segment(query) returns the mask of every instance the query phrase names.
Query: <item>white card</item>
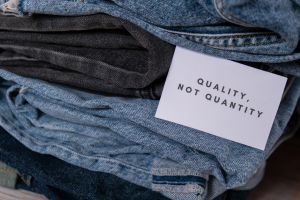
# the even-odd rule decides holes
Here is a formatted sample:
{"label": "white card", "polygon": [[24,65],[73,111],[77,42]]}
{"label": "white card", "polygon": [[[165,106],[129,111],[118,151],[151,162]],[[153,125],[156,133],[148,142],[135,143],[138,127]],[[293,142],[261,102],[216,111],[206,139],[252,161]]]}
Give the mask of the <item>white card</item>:
{"label": "white card", "polygon": [[204,54],[179,47],[176,47],[175,53],[173,59],[155,117],[193,128],[198,130],[262,150],[264,150],[273,122],[281,100],[287,78],[267,72],[232,61]]}

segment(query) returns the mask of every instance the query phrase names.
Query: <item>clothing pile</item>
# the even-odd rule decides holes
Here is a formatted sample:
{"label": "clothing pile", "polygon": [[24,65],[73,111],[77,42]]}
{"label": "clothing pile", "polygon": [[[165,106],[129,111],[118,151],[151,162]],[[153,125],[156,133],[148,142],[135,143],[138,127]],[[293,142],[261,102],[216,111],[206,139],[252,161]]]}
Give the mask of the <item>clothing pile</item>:
{"label": "clothing pile", "polygon": [[[299,115],[295,110],[300,93],[300,49],[298,43],[300,36],[300,1],[268,1],[200,0],[153,1],[135,0],[0,0],[0,162],[0,185],[11,188],[19,188],[43,194],[50,200],[148,199],[201,200],[229,200],[246,199],[249,193],[262,179],[267,159],[277,146],[294,134],[298,127]],[[235,142],[175,123],[156,118],[155,115],[176,45],[195,51],[239,62],[261,70],[287,77],[287,83],[264,151]]]}

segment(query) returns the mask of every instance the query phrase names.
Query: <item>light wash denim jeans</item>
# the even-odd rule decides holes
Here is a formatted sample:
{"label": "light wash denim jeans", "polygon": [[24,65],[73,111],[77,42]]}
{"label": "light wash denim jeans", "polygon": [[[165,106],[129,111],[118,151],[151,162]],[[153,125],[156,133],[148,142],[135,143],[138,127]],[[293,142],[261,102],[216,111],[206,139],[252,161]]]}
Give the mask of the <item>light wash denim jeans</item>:
{"label": "light wash denim jeans", "polygon": [[19,174],[17,170],[0,161],[0,186],[3,187],[14,189],[16,185],[18,180],[18,176]]}
{"label": "light wash denim jeans", "polygon": [[[23,144],[32,150],[44,154],[50,154],[72,164],[94,171],[100,171],[113,174],[136,184],[159,191],[166,196],[172,199],[211,199],[222,193],[227,189],[234,188],[245,185],[266,157],[271,148],[282,134],[295,108],[300,92],[300,79],[296,78],[279,107],[266,147],[264,151],[259,150],[184,126],[159,119],[154,117],[158,104],[158,100],[151,100],[100,95],[84,92],[68,87],[30,78],[21,77],[0,69],[0,75],[3,79],[0,85],[0,125]],[[189,175],[195,178],[189,179],[195,183],[192,188],[184,184],[184,180],[179,181],[175,178]],[[176,187],[168,185],[175,185],[176,181],[183,185]]]}
{"label": "light wash denim jeans", "polygon": [[54,15],[87,15],[99,13],[105,13],[128,20],[153,34],[154,35],[170,43],[197,51],[233,60],[272,63],[286,62],[296,60],[300,58],[300,52],[298,47],[297,49],[300,33],[300,5],[299,1],[287,0],[268,1],[262,0],[253,1],[249,0],[238,1],[234,0],[173,0],[157,1],[131,0],[46,0],[0,0],[2,13],[7,14],[13,14],[19,16],[27,16],[33,13],[49,14]]}

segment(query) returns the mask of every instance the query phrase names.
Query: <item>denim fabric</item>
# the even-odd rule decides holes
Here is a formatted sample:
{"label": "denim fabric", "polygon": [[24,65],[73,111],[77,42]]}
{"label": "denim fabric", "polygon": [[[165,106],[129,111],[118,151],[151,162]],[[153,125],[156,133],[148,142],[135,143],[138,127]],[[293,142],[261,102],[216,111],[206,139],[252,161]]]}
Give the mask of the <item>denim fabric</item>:
{"label": "denim fabric", "polygon": [[[53,65],[39,63],[32,65],[29,62],[26,69],[18,68],[14,68],[14,72],[23,71],[32,71],[32,77],[40,76],[47,80],[104,92],[148,98],[158,99],[163,86],[163,82],[157,79],[165,77],[169,69],[174,51],[174,46],[155,37],[139,27],[125,20],[104,14],[74,17],[67,17],[40,15],[27,18],[22,18],[0,17],[0,29],[6,31],[0,31],[0,48],[7,50],[12,51],[43,61],[53,64]],[[13,63],[7,62],[0,65],[8,66]],[[54,64],[59,67],[53,67]]]}
{"label": "denim fabric", "polygon": [[[43,194],[50,200],[73,200],[77,199],[84,200],[102,200],[106,199],[110,200],[114,199],[127,200],[145,200],[150,199],[165,200],[169,199],[160,194],[128,182],[117,177],[106,173],[94,172],[69,164],[52,156],[44,155],[31,151],[6,132],[4,129],[0,128],[0,159],[18,170],[33,176],[31,186],[21,183],[17,184],[17,188],[24,189]],[[0,167],[5,163],[0,163]],[[0,176],[0,181],[3,179]]]}
{"label": "denim fabric", "polygon": [[13,168],[2,162],[0,162],[0,186],[8,188],[14,189],[17,183],[18,177],[18,172]]}
{"label": "denim fabric", "polygon": [[249,195],[251,191],[251,190],[238,191],[230,190],[229,190],[226,195],[226,200],[246,200]]}
{"label": "denim fabric", "polygon": [[[21,179],[25,185],[26,184],[27,186],[31,186],[31,182],[32,178],[31,176],[23,172],[19,172],[17,169],[13,168],[5,163],[4,163],[0,161],[0,186],[10,188],[12,189],[16,188],[16,185],[19,179]],[[1,130],[3,130],[2,127]],[[8,145],[10,145],[9,143]]]}
{"label": "denim fabric", "polygon": [[4,69],[19,75],[29,77],[41,79],[53,82],[65,84],[79,88],[83,90],[94,92],[104,92],[112,94],[116,94],[143,98],[154,99],[159,99],[161,95],[165,81],[166,77],[163,77],[156,80],[148,86],[143,88],[123,88],[96,78],[57,66],[50,63],[45,62],[41,61],[13,52],[8,51],[4,51],[0,53],[0,69]]}
{"label": "denim fabric", "polygon": [[181,174],[182,169],[189,168],[186,173],[195,174],[192,169],[198,173],[211,174],[204,193],[198,195],[190,193],[184,194],[165,191],[160,191],[166,196],[172,199],[183,199],[183,195],[192,199],[202,199],[206,197],[210,199],[222,193],[227,189],[234,188],[245,185],[267,155],[273,145],[280,137],[295,108],[300,92],[300,79],[296,78],[279,107],[266,147],[264,151],[259,150],[180,125],[158,119],[154,117],[159,101],[135,98],[115,97],[88,93],[39,80],[17,76],[4,70],[0,70],[0,75],[3,79],[0,89],[1,93],[0,106],[0,125],[23,144],[32,150],[40,153],[53,155],[67,162],[95,171],[100,171],[114,174],[126,180],[145,187],[152,188],[152,171],[163,173],[177,169],[176,173]]}
{"label": "denim fabric", "polygon": [[[263,178],[266,165],[266,161],[263,161],[260,166],[255,172],[249,180],[246,185],[236,188],[227,191],[215,198],[214,200],[240,200],[247,199],[247,195],[248,196],[250,191],[258,185],[262,179]],[[293,136],[299,129],[300,124],[298,123],[300,118],[300,114],[299,110],[300,106],[300,102],[298,100],[297,106],[282,135],[278,141],[274,144],[272,148],[269,152],[265,159],[267,159],[270,155],[280,144]]]}
{"label": "denim fabric", "polygon": [[300,100],[299,98],[297,105],[293,114],[288,124],[279,140],[278,139],[274,145],[273,145],[272,149],[271,149],[266,157],[267,160],[271,155],[278,147],[279,146],[285,141],[291,138],[296,134],[300,127],[299,120],[300,122]]}
{"label": "denim fabric", "polygon": [[[235,191],[238,190],[237,194],[247,194],[245,197],[246,198],[248,195],[249,190],[250,191],[258,185],[262,179],[263,178],[266,165],[266,161],[263,161],[260,166],[255,172],[249,180],[246,185],[230,190],[230,195],[227,196],[227,195],[229,191],[227,191],[215,198],[214,200],[228,200],[245,199],[241,196],[236,196],[239,198],[236,198]],[[298,123],[300,119],[300,101],[298,100],[297,106],[282,135],[279,139],[273,146],[271,150],[269,152],[265,159],[269,159],[267,158],[276,150],[278,146],[288,139],[289,139],[299,130],[300,124]]]}
{"label": "denim fabric", "polygon": [[231,190],[229,190],[215,198],[214,200],[246,200],[249,195],[251,190],[239,191]]}
{"label": "denim fabric", "polygon": [[55,0],[1,0],[2,5],[1,7],[3,14],[13,14],[19,16],[28,16],[28,14],[37,13],[56,15],[86,15],[98,13],[105,13],[128,20],[169,43],[205,53],[233,60],[261,62],[275,63],[292,61],[300,58],[298,45],[300,29],[300,2],[290,0],[268,1],[258,0],[254,2],[250,0],[237,1],[235,0],[183,0],[171,1],[115,0],[108,1],[104,0],[85,0],[81,1],[67,0],[63,0],[59,1]]}
{"label": "denim fabric", "polygon": [[[4,69],[13,73],[23,76],[41,79],[53,82],[61,83],[70,85],[78,88],[87,90],[92,92],[99,91],[116,94],[139,97],[151,99],[156,99],[160,98],[162,92],[166,77],[159,78],[147,87],[138,89],[124,88],[119,87],[112,84],[109,84],[98,79],[70,70],[54,65],[50,63],[37,60],[36,59],[13,52],[7,51],[2,51],[0,54],[0,69]],[[293,80],[292,76],[269,67],[261,63],[240,62],[243,64],[257,68],[262,70],[271,72],[283,76],[288,77],[288,81],[286,87],[283,97],[284,97],[287,91]]]}
{"label": "denim fabric", "polygon": [[262,162],[258,168],[249,180],[246,185],[242,186],[243,187],[234,188],[233,190],[243,191],[248,190],[250,191],[251,190],[257,186],[262,180],[264,176],[266,164],[266,161]]}

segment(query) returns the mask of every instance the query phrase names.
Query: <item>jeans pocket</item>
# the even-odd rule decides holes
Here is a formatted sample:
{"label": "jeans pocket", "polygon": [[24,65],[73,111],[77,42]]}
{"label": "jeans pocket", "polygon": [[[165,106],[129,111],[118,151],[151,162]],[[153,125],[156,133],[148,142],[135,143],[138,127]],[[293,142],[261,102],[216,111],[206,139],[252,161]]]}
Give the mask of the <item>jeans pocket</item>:
{"label": "jeans pocket", "polygon": [[212,48],[224,50],[228,51],[232,51],[248,53],[267,55],[279,55],[292,53],[294,49],[289,46],[284,39],[282,39],[280,35],[272,32],[257,32],[235,33],[199,33],[180,31],[175,31],[166,29],[162,29],[165,31],[199,44],[207,46]]}

